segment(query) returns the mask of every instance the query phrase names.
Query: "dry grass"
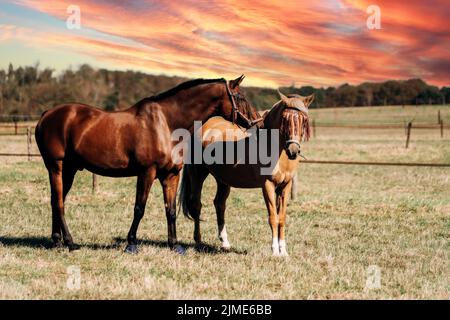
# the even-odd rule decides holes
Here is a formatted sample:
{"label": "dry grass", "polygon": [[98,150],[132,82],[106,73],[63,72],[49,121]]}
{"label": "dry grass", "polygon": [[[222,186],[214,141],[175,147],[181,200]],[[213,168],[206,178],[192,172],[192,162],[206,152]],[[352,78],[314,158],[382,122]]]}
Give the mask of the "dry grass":
{"label": "dry grass", "polygon": [[[208,179],[203,198],[204,204],[202,230],[204,241],[212,247],[209,253],[199,253],[193,249],[192,222],[180,216],[178,220],[178,237],[188,248],[187,256],[178,256],[168,250],[165,244],[167,235],[161,188],[155,183],[138,235],[141,240],[139,256],[124,255],[125,238],[131,222],[135,179],[99,178],[99,192],[92,196],[90,189],[90,174],[84,171],[79,173],[67,202],[67,219],[75,240],[83,246],[79,252],[49,250],[50,214],[47,174],[41,162],[2,158],[0,176],[0,298],[92,299],[97,298],[156,299],[160,298],[317,299],[378,298],[399,299],[450,298],[450,170],[445,168],[414,168],[324,165],[301,165],[299,172],[299,198],[290,203],[288,210],[288,259],[275,258],[270,255],[270,232],[260,190],[233,190],[228,202],[227,227],[233,249],[232,253],[218,253],[215,216],[212,204],[215,189],[213,179]],[[319,129],[316,139],[304,145],[304,154],[311,159],[393,160],[433,162],[450,162],[449,134],[442,140],[435,131],[414,131],[410,150],[404,150],[404,132],[366,131]],[[0,137],[0,152],[26,150],[25,137]],[[79,290],[67,289],[67,268],[72,265],[79,266],[81,273],[81,286]],[[367,289],[368,268],[371,264],[378,266],[381,272],[381,288]]]}

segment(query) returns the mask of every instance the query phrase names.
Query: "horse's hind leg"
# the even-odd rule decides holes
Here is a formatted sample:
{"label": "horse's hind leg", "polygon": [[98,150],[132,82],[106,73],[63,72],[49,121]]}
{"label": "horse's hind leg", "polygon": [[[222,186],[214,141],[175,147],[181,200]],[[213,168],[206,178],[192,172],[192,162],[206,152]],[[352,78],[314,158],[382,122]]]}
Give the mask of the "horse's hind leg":
{"label": "horse's hind leg", "polygon": [[[64,163],[62,172],[63,188],[63,204],[65,207],[65,201],[66,197],[72,186],[77,169],[75,167],[71,166],[67,163]],[[65,214],[64,209],[61,217],[61,221],[63,236],[64,244],[69,247],[69,250],[77,250],[81,247],[74,243],[68,227],[65,220]]]}
{"label": "horse's hind leg", "polygon": [[[64,189],[63,176],[68,174],[63,169],[63,160],[58,160],[48,167],[51,190],[52,222],[52,238],[55,247],[62,247],[62,238],[64,239],[64,243],[68,246],[70,250],[78,249],[79,247],[73,243],[72,237],[67,226],[64,215],[64,202],[65,194]],[[70,186],[73,180],[73,176],[70,182]]]}
{"label": "horse's hind leg", "polygon": [[225,219],[226,201],[230,193],[230,186],[217,181],[217,190],[216,195],[214,201],[214,205],[216,210],[218,229],[219,240],[221,241],[221,246],[223,250],[229,250],[231,246],[228,240],[226,228],[225,223]]}
{"label": "horse's hind leg", "polygon": [[163,192],[168,229],[168,244],[170,249],[180,254],[184,254],[186,249],[177,244],[176,225],[176,195],[178,190],[178,186],[180,175],[180,171],[175,172],[170,172],[164,173],[158,177],[161,183],[163,190]]}
{"label": "horse's hind leg", "polygon": [[200,219],[202,206],[201,199],[201,195],[203,184],[209,173],[205,166],[199,165],[191,165],[185,166],[185,170],[184,174],[189,175],[191,185],[190,192],[188,204],[190,216],[194,219],[194,239],[197,247],[201,249],[201,242]]}
{"label": "horse's hind leg", "polygon": [[60,211],[64,209],[62,185],[62,161],[59,161],[56,165],[52,166],[48,166],[49,177],[51,192],[52,223],[52,230],[51,237],[53,241],[53,247],[63,247],[62,238],[62,234],[60,218]]}
{"label": "horse's hind leg", "polygon": [[66,197],[71,188],[73,184],[74,178],[77,171],[76,167],[72,166],[68,164],[64,163],[63,168],[62,174],[63,184],[63,201],[65,202]]}

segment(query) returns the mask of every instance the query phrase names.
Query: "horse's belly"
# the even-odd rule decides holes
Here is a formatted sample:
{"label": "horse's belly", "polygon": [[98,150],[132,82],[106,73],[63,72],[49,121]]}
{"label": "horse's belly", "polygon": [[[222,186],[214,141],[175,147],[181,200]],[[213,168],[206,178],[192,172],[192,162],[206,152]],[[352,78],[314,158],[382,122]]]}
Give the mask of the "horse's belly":
{"label": "horse's belly", "polygon": [[139,174],[139,170],[135,167],[117,168],[106,168],[101,166],[97,166],[91,163],[85,163],[82,168],[85,168],[91,172],[102,176],[113,177],[128,177],[135,176]]}
{"label": "horse's belly", "polygon": [[114,145],[100,139],[99,139],[94,143],[88,139],[73,148],[75,154],[78,159],[90,164],[93,166],[100,168],[119,169],[124,169],[128,167],[130,163],[129,157],[122,151],[118,151]]}
{"label": "horse's belly", "polygon": [[72,150],[66,156],[72,157],[89,170],[97,172],[103,172],[107,175],[120,175],[128,173],[135,162],[132,158],[133,154],[130,150],[131,141],[126,141],[127,135],[119,134],[121,129],[106,119],[100,119],[91,127],[81,124],[73,128],[71,134],[71,146],[66,150]]}
{"label": "horse's belly", "polygon": [[241,164],[236,165],[220,164],[207,165],[210,172],[215,178],[221,182],[233,187],[240,188],[258,188],[263,186],[266,179],[270,177],[262,175],[257,171],[258,169],[251,165]]}

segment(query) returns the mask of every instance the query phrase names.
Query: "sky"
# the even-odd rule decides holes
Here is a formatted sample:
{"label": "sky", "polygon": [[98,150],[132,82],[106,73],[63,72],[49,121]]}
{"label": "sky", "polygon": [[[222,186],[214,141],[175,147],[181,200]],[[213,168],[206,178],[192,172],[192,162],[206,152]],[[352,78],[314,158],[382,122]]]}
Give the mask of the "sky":
{"label": "sky", "polygon": [[[15,66],[39,63],[40,67],[49,67],[58,71],[88,63],[94,67],[115,70],[136,70],[152,74],[175,75],[192,78],[231,78],[246,74],[246,85],[273,87],[291,85],[334,86],[346,83],[354,84],[395,79],[421,78],[433,85],[450,86],[450,4],[448,0],[411,0],[407,1],[387,0],[325,0],[321,1],[265,0],[185,0],[157,1],[151,0],[131,1],[109,0],[0,0],[0,68],[6,68],[10,62]],[[373,4],[379,6],[381,29],[368,29],[367,22],[374,11],[367,13],[367,8]],[[80,8],[80,29],[67,28],[67,20],[73,17],[72,4]]]}

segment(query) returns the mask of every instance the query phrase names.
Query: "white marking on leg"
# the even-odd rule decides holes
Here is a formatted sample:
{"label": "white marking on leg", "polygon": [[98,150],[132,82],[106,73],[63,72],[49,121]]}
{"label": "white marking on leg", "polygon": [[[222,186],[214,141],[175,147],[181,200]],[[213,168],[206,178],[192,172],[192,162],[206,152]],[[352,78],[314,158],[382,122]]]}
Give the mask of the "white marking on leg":
{"label": "white marking on leg", "polygon": [[272,251],[274,256],[278,256],[280,254],[279,247],[279,243],[278,238],[273,238],[272,241]]}
{"label": "white marking on leg", "polygon": [[219,234],[219,238],[222,243],[222,248],[227,249],[229,249],[231,247],[229,242],[228,239],[227,234],[226,227],[225,224],[222,230]]}
{"label": "white marking on leg", "polygon": [[282,241],[280,238],[279,243],[279,247],[280,255],[283,256],[288,256],[288,255],[286,247],[286,242],[283,238]]}

